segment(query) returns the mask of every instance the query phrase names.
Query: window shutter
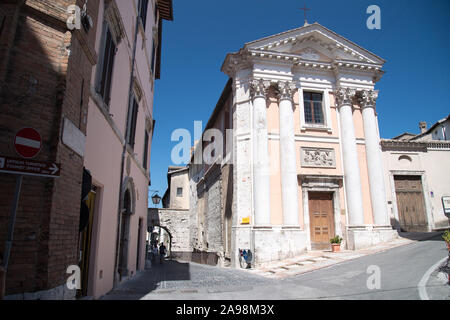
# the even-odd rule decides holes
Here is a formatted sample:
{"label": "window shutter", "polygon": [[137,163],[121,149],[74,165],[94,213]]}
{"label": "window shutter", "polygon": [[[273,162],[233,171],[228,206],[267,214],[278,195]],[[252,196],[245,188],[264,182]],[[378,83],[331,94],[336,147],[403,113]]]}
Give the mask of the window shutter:
{"label": "window shutter", "polygon": [[153,41],[152,55],[151,57],[152,61],[151,62],[151,66],[152,74],[154,74],[155,64],[155,62],[156,58],[155,60],[156,46],[154,39]]}
{"label": "window shutter", "polygon": [[136,126],[137,122],[138,108],[138,104],[136,100],[134,100],[133,109],[132,119],[131,134],[131,139],[130,144],[132,148],[134,148],[135,142]]}
{"label": "window shutter", "polygon": [[137,121],[138,109],[139,106],[135,98],[133,96],[130,106],[128,117],[126,135],[126,140],[129,145],[133,148],[135,143],[136,125]]}
{"label": "window shutter", "polygon": [[97,93],[101,93],[103,68],[105,61],[105,51],[107,32],[107,24],[108,23],[104,22],[103,27],[101,42],[99,53],[99,60],[97,66],[96,75],[95,90]]}
{"label": "window shutter", "polygon": [[149,138],[149,134],[147,130],[145,130],[144,150],[143,166],[145,170],[146,169],[148,168],[148,156]]}
{"label": "window shutter", "polygon": [[146,25],[147,16],[148,6],[148,0],[141,0],[140,3],[140,17],[145,31]]}
{"label": "window shutter", "polygon": [[106,77],[104,85],[105,86],[104,91],[104,99],[105,103],[109,106],[111,91],[112,79],[114,64],[115,58],[116,46],[112,38],[112,35],[108,32],[109,36],[108,51],[107,50],[108,60],[108,64],[105,71]]}

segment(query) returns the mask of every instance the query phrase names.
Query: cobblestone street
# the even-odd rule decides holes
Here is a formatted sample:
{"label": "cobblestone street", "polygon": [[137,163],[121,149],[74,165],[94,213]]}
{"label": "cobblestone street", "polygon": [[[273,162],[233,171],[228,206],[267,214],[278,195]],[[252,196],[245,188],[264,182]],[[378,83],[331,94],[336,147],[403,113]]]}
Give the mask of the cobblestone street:
{"label": "cobblestone street", "polygon": [[170,295],[177,294],[218,293],[238,291],[247,291],[253,287],[258,286],[265,286],[274,284],[275,280],[252,274],[243,270],[221,268],[193,263],[186,263],[174,261],[165,261],[162,265],[158,262],[154,263],[152,267],[140,273],[132,279],[123,283],[101,299],[106,300],[134,300],[142,298],[149,293],[156,294],[159,299],[166,299]]}
{"label": "cobblestone street", "polygon": [[[328,252],[312,252],[299,257],[267,265],[261,268],[248,270],[215,267],[211,266],[173,261],[166,261],[162,264],[157,262],[150,268],[140,273],[130,280],[124,282],[101,299],[104,300],[282,300],[305,299],[385,299],[414,300],[419,299],[419,282],[425,273],[436,261],[445,257],[446,251],[438,233],[430,234],[415,234],[411,233],[390,243],[359,251],[345,251],[333,254]],[[432,273],[431,278],[425,282],[426,291],[432,300],[449,300],[449,288],[437,271]],[[369,289],[367,283],[369,266],[378,266],[381,273],[381,287],[375,290]],[[405,262],[409,265],[409,272],[404,272]]]}

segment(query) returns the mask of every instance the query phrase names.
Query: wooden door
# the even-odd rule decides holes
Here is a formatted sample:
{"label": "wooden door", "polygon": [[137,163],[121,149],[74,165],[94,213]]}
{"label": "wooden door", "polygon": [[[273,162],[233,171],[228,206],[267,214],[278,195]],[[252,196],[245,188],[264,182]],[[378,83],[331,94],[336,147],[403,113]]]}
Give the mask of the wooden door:
{"label": "wooden door", "polygon": [[311,236],[311,242],[312,250],[327,250],[331,249],[330,239],[335,238],[335,229],[333,203],[333,193],[315,192],[310,192],[309,195],[310,228]]}
{"label": "wooden door", "polygon": [[421,178],[420,176],[396,176],[394,177],[397,200],[397,205],[399,217],[399,223],[402,230],[408,232],[424,232],[428,231],[428,226],[425,211],[424,197],[423,192]]}
{"label": "wooden door", "polygon": [[81,292],[82,296],[87,296],[88,294],[89,269],[91,253],[92,232],[94,220],[95,207],[96,193],[95,191],[91,191],[88,196],[88,198],[85,202],[89,210],[89,221],[87,227],[82,231],[81,238],[81,244],[80,248],[81,258],[81,267],[82,287]]}

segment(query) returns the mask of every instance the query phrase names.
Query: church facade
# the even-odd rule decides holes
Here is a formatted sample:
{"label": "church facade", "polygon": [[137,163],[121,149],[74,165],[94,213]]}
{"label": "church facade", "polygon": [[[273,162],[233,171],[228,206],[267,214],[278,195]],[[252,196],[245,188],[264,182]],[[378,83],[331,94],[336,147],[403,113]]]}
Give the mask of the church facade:
{"label": "church facade", "polygon": [[[239,249],[251,249],[255,265],[295,256],[310,250],[326,250],[330,248],[330,239],[339,236],[344,239],[343,244],[347,249],[358,249],[394,239],[399,235],[391,226],[387,204],[376,109],[377,92],[374,85],[382,78],[384,60],[319,24],[315,23],[248,43],[239,52],[227,54],[222,70],[230,79],[206,128],[232,129],[232,150],[213,166],[191,166],[191,210],[198,210],[199,197],[213,191],[208,189],[217,180],[222,182],[216,189],[230,194],[221,194],[218,214],[223,214],[220,233],[223,237],[220,256],[230,260],[231,265],[239,266]],[[206,199],[215,198],[209,193]],[[225,179],[220,173],[227,172]]]}

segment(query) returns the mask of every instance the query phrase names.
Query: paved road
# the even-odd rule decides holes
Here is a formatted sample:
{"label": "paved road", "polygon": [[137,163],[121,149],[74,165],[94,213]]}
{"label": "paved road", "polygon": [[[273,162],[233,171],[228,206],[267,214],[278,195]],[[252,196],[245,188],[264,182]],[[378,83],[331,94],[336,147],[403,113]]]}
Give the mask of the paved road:
{"label": "paved road", "polygon": [[[323,269],[281,280],[270,279],[242,270],[226,269],[190,263],[167,262],[162,265],[156,264],[153,268],[142,273],[105,296],[103,299],[186,300],[255,300],[328,299],[385,299],[416,300],[420,299],[418,285],[421,280],[430,268],[447,255],[446,246],[439,237],[425,241],[417,242],[380,253],[345,262]],[[442,282],[436,282],[434,275],[427,283],[426,289],[431,299],[449,299],[450,287]],[[380,289],[368,289],[367,282],[370,276],[373,281],[373,273],[367,273],[370,266],[380,272]],[[369,283],[376,285],[376,280]]]}

